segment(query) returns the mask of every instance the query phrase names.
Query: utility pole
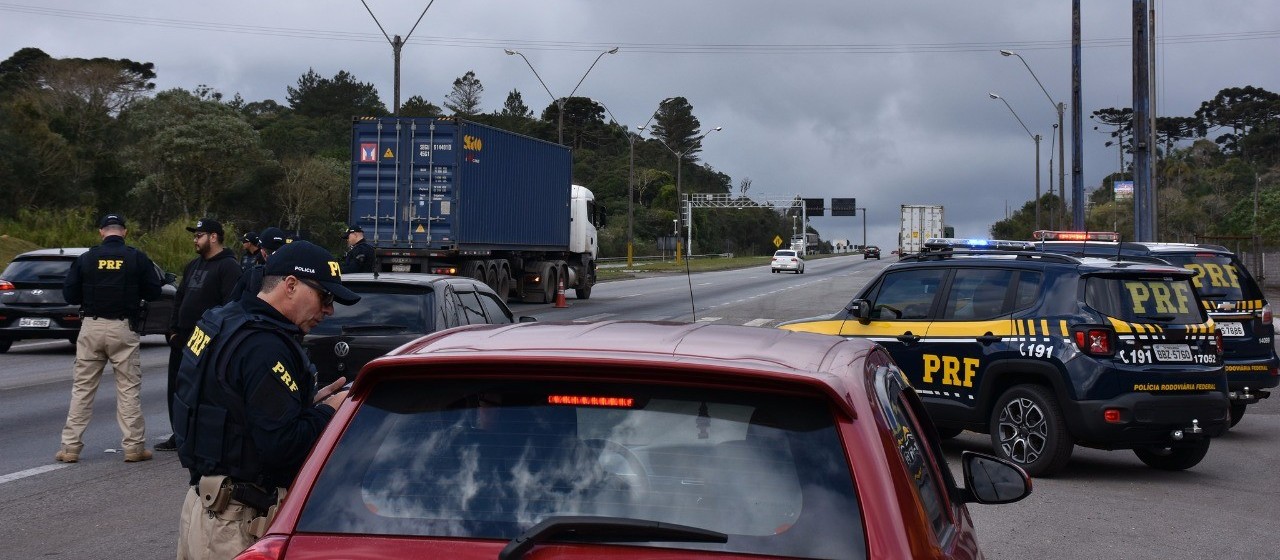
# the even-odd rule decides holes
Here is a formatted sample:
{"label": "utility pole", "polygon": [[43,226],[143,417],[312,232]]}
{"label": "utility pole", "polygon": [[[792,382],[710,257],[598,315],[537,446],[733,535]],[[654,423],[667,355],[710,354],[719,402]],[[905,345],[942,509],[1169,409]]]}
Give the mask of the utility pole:
{"label": "utility pole", "polygon": [[1084,231],[1083,159],[1082,115],[1081,82],[1081,49],[1080,0],[1072,0],[1072,110],[1073,144],[1072,179],[1073,183],[1072,206],[1072,226],[1074,230]]}
{"label": "utility pole", "polygon": [[389,36],[370,8],[365,0],[361,0],[366,9],[386,38],[391,45],[393,50],[394,74],[394,103],[392,112],[393,116],[399,116],[400,102],[401,51],[403,46],[421,21],[427,11],[435,1],[430,0],[409,32],[403,39],[398,34],[393,37]]}
{"label": "utility pole", "polygon": [[1132,54],[1133,58],[1132,75],[1133,115],[1132,119],[1133,129],[1132,147],[1134,155],[1134,195],[1135,241],[1155,241],[1152,206],[1153,199],[1151,178],[1150,111],[1150,89],[1148,55],[1148,0],[1134,0],[1132,16]]}

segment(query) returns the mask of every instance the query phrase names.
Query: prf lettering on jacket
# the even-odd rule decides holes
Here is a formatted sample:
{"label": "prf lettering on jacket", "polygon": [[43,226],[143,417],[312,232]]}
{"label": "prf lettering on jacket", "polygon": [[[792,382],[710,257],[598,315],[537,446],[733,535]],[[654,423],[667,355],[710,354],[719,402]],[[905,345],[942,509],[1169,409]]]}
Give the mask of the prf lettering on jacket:
{"label": "prf lettering on jacket", "polygon": [[121,270],[123,267],[123,260],[109,259],[98,259],[98,270]]}
{"label": "prf lettering on jacket", "polygon": [[281,362],[277,362],[272,368],[272,371],[278,375],[280,380],[284,383],[285,386],[289,388],[291,392],[297,392],[299,389],[296,383],[292,378],[291,374],[286,369]]}
{"label": "prf lettering on jacket", "polygon": [[192,334],[187,343],[187,347],[198,357],[202,352],[211,340],[211,338],[198,327],[195,327]]}

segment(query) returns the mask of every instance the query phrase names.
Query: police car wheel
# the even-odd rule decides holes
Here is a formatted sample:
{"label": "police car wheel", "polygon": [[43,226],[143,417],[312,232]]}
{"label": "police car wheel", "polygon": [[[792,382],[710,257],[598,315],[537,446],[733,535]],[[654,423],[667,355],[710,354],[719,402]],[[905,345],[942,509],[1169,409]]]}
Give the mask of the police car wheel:
{"label": "police car wheel", "polygon": [[1050,390],[1042,386],[1025,384],[1010,388],[1001,396],[992,412],[990,420],[990,434],[994,451],[1000,456],[1016,463],[1032,476],[1050,476],[1061,470],[1068,463],[1075,444],[1066,430],[1064,417]]}
{"label": "police car wheel", "polygon": [[1181,471],[1192,467],[1199,463],[1207,454],[1211,442],[1207,438],[1199,441],[1172,447],[1158,448],[1134,449],[1136,456],[1144,463],[1150,467],[1160,470],[1173,471]]}
{"label": "police car wheel", "polygon": [[1241,420],[1246,410],[1246,404],[1242,403],[1232,402],[1230,405],[1230,427],[1236,426]]}

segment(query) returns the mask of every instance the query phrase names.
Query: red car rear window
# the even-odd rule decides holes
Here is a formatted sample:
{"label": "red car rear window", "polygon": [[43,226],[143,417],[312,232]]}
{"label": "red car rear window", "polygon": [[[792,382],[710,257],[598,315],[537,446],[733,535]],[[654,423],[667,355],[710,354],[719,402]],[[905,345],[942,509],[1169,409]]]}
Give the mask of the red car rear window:
{"label": "red car rear window", "polygon": [[819,558],[866,558],[863,523],[847,459],[828,405],[816,399],[743,391],[645,385],[426,380],[396,380],[376,385],[329,457],[299,519],[299,532],[513,539],[537,523],[554,516],[586,516],[640,519],[690,526],[728,534],[727,543],[652,541],[632,545]]}

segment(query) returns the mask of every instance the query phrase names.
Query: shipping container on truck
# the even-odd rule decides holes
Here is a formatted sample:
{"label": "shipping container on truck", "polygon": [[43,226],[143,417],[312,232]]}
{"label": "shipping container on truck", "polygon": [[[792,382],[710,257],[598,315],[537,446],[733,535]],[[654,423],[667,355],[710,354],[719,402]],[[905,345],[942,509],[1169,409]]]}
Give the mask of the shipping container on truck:
{"label": "shipping container on truck", "polygon": [[361,226],[376,255],[375,270],[386,272],[415,272],[467,276],[483,281],[505,297],[551,303],[561,283],[580,299],[587,299],[596,280],[597,229],[594,196],[588,188],[572,184],[572,158],[565,146],[460,119],[459,118],[354,118],[352,129],[352,156],[349,222]]}
{"label": "shipping container on truck", "polygon": [[943,205],[902,205],[898,249],[898,254],[903,255],[919,253],[923,247],[924,242],[931,238],[939,238],[944,237],[944,218]]}

